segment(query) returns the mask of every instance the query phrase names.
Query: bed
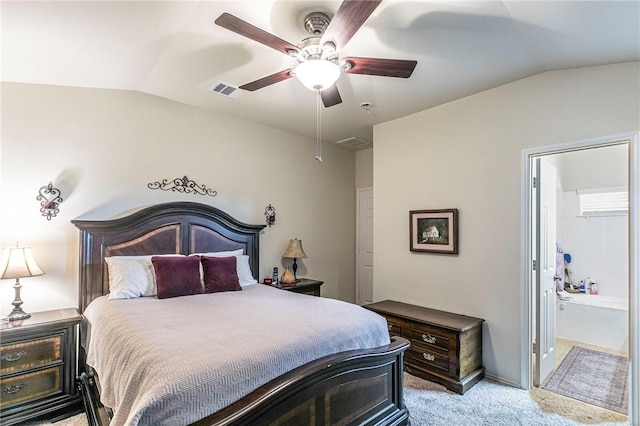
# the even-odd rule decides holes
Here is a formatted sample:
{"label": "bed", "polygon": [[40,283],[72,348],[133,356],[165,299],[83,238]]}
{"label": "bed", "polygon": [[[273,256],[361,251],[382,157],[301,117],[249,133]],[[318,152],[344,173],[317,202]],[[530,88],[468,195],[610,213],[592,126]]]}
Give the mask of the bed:
{"label": "bed", "polygon": [[[103,361],[119,357],[115,350],[106,356],[104,351],[89,350],[98,340],[96,306],[102,305],[108,311],[99,312],[114,325],[104,333],[116,333],[116,313],[108,310],[122,311],[125,322],[142,323],[142,318],[156,318],[152,312],[164,303],[160,309],[185,310],[185,315],[167,314],[167,323],[152,322],[156,328],[180,328],[176,318],[182,316],[193,323],[224,322],[208,318],[208,311],[217,312],[230,323],[218,328],[232,328],[238,336],[204,337],[206,330],[195,333],[201,340],[183,342],[185,347],[198,348],[207,343],[215,345],[216,353],[239,348],[241,353],[251,352],[264,353],[267,375],[250,384],[250,391],[236,389],[232,369],[253,380],[254,375],[247,373],[248,360],[234,355],[223,364],[199,373],[188,368],[193,364],[202,364],[204,354],[197,355],[198,350],[184,351],[174,355],[178,375],[170,379],[177,384],[168,388],[170,396],[195,387],[196,391],[177,402],[162,403],[168,424],[217,425],[303,424],[328,425],[349,424],[400,425],[408,423],[408,412],[403,402],[402,376],[404,351],[409,347],[405,339],[393,338],[390,343],[367,339],[363,342],[353,342],[380,332],[357,327],[372,319],[360,318],[366,310],[343,302],[292,293],[260,284],[244,287],[239,291],[161,299],[153,297],[144,297],[131,301],[105,301],[110,288],[105,258],[118,256],[167,255],[222,252],[240,250],[246,255],[254,280],[259,274],[259,238],[264,225],[246,224],[211,206],[186,201],[155,205],[116,219],[100,221],[73,220],[80,231],[80,309],[85,315],[81,330],[79,388],[83,395],[90,425],[128,424],[132,418],[102,404],[114,401],[112,373],[97,374],[93,367],[104,368],[92,353],[101,353]],[[308,351],[303,344],[276,341],[280,337],[299,335],[312,346],[322,334],[332,338],[337,346],[321,351],[328,343],[319,343]],[[309,314],[317,303],[320,309],[345,309],[347,326],[340,327],[337,321],[321,321],[327,313]],[[166,340],[169,345],[181,344],[174,339],[163,339],[141,324],[133,334],[138,341],[153,335],[153,341]],[[255,329],[249,351],[245,350],[247,338],[239,328],[240,319],[246,319]],[[309,336],[302,332],[304,324],[279,316],[278,309],[306,319]],[[144,408],[132,424],[158,421]],[[256,325],[282,331],[261,343],[256,337],[267,333]],[[142,373],[135,369],[137,356],[125,362],[137,378]],[[261,299],[275,311],[257,314]],[[328,331],[315,331],[321,322],[327,322]],[[151,387],[153,381],[140,384],[140,392]],[[194,307],[191,300],[216,308]],[[233,385],[230,389],[220,387],[225,380]],[[141,371],[149,361],[137,362]],[[132,392],[132,386],[119,384]],[[188,340],[192,333],[182,332]]]}

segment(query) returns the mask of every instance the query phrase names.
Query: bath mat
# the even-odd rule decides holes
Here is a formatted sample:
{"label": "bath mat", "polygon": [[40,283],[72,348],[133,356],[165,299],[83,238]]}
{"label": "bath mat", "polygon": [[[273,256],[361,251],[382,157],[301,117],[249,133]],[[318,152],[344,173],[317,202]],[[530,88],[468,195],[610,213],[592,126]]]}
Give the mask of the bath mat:
{"label": "bath mat", "polygon": [[628,411],[628,359],[624,357],[584,348],[573,346],[543,388],[550,391],[626,415]]}

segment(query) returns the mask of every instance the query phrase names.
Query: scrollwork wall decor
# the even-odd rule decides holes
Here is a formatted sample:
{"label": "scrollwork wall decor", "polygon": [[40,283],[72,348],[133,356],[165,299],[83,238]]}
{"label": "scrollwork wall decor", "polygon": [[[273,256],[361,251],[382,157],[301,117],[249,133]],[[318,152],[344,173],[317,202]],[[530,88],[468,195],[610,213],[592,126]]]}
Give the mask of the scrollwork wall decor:
{"label": "scrollwork wall decor", "polygon": [[41,187],[39,191],[39,195],[35,198],[40,202],[40,211],[45,218],[50,221],[52,217],[56,217],[59,212],[59,204],[64,200],[60,197],[61,193],[59,189],[53,187],[52,181],[49,184]]}
{"label": "scrollwork wall decor", "polygon": [[274,207],[270,204],[265,208],[266,223],[270,227],[275,224],[276,218],[276,212]]}
{"label": "scrollwork wall decor", "polygon": [[172,180],[164,179],[160,182],[158,181],[147,184],[148,188],[153,190],[158,189],[165,191],[171,191],[190,194],[191,193],[201,195],[217,196],[217,191],[208,188],[203,184],[199,184],[185,176],[181,178],[176,178]]}

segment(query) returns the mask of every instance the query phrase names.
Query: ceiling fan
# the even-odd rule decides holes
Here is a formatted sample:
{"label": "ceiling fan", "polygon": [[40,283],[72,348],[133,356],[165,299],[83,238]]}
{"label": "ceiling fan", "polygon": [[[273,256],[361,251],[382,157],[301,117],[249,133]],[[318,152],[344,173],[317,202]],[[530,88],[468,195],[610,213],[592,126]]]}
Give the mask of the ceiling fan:
{"label": "ceiling fan", "polygon": [[418,62],[411,60],[405,60],[353,57],[340,58],[339,50],[344,47],[383,0],[344,0],[332,19],[322,12],[314,12],[307,15],[304,21],[305,28],[312,36],[304,39],[296,46],[242,20],[225,12],[215,20],[216,24],[274,49],[296,59],[299,63],[296,67],[284,70],[241,86],[243,90],[254,91],[295,76],[307,87],[318,92],[325,107],[330,107],[343,102],[335,83],[342,73],[405,78],[409,78]]}

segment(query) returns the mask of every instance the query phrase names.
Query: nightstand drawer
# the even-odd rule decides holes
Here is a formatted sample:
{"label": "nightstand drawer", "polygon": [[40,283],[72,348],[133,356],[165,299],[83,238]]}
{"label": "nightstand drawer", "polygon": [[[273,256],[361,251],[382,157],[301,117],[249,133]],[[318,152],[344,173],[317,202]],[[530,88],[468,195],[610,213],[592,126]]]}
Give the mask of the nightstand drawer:
{"label": "nightstand drawer", "polygon": [[443,329],[439,329],[425,325],[414,324],[411,330],[411,342],[412,344],[416,343],[431,346],[447,352],[451,349],[450,340],[455,339],[455,335],[448,335]]}
{"label": "nightstand drawer", "polygon": [[62,346],[62,335],[56,336],[30,341],[16,343],[4,345],[0,348],[1,360],[0,374],[4,375],[6,373],[12,372],[43,365],[53,362],[61,360],[62,356],[61,348]]}
{"label": "nightstand drawer", "polygon": [[0,403],[0,407],[6,408],[18,403],[53,394],[62,392],[62,384],[61,380],[62,372],[62,365],[59,366],[24,374],[0,380],[2,396]]}

